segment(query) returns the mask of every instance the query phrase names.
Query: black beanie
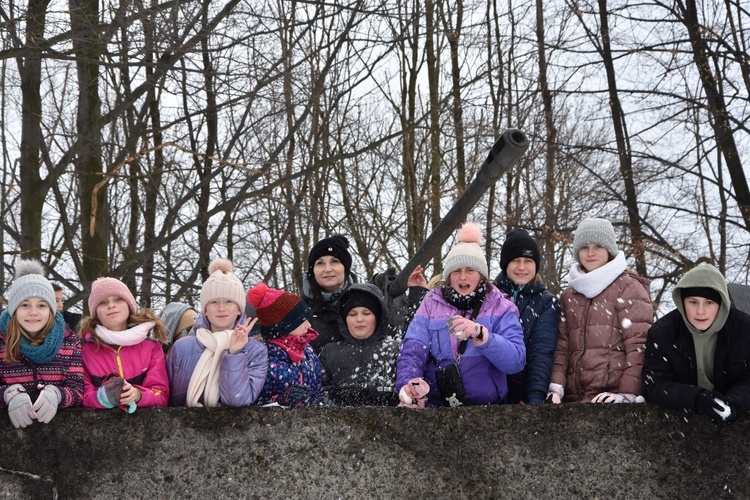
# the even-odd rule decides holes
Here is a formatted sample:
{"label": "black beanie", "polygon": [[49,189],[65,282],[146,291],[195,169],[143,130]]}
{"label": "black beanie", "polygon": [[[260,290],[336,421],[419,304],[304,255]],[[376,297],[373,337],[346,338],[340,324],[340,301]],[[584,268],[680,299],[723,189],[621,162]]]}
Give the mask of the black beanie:
{"label": "black beanie", "polygon": [[501,250],[500,266],[503,273],[506,274],[506,270],[509,263],[514,259],[520,257],[524,257],[532,259],[536,265],[536,272],[539,272],[541,258],[538,245],[525,229],[517,228],[507,234],[506,238]]}
{"label": "black beanie", "polygon": [[350,276],[352,261],[352,257],[348,250],[349,244],[348,239],[341,235],[335,235],[330,237],[322,239],[315,244],[311,250],[308,257],[308,277],[312,278],[314,276],[313,269],[315,262],[320,258],[328,255],[333,256],[342,262],[345,268],[345,277]]}
{"label": "black beanie", "polygon": [[361,290],[355,289],[347,292],[341,305],[341,314],[344,319],[353,308],[358,307],[364,307],[370,310],[376,317],[376,323],[379,327],[381,321],[382,313],[382,307],[381,303],[376,297],[369,293]]}
{"label": "black beanie", "polygon": [[700,297],[705,298],[711,300],[720,305],[722,304],[722,298],[720,293],[716,290],[712,288],[708,287],[690,287],[686,288],[681,288],[681,296],[683,301],[689,297]]}

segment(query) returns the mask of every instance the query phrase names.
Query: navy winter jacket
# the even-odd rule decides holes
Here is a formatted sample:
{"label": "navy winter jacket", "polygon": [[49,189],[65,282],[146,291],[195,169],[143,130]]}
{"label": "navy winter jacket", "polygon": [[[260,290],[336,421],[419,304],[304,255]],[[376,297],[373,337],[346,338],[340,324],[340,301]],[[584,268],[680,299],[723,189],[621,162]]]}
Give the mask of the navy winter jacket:
{"label": "navy winter jacket", "polygon": [[506,402],[513,403],[523,402],[534,404],[542,403],[547,395],[558,335],[558,323],[559,301],[547,289],[545,284],[541,281],[534,285],[528,284],[519,288],[501,271],[495,280],[495,284],[499,289],[510,297],[518,309],[526,347],[526,362],[524,370],[520,373],[508,376],[509,393]]}

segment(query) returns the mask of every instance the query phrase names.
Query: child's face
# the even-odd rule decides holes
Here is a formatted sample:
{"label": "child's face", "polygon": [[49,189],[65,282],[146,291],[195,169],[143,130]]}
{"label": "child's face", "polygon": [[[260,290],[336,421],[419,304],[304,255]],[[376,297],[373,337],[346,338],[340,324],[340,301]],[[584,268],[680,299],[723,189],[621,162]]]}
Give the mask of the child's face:
{"label": "child's face", "polygon": [[352,337],[358,340],[363,340],[372,336],[376,329],[377,325],[377,317],[371,310],[365,307],[359,306],[351,309],[348,313],[346,317],[347,328]]}
{"label": "child's face", "polygon": [[289,333],[289,335],[294,336],[301,336],[307,333],[311,326],[310,322],[306,319],[304,322],[299,325],[299,326]]}
{"label": "child's face", "polygon": [[16,317],[21,327],[29,336],[33,337],[44,329],[48,322],[52,313],[49,304],[41,298],[31,297],[20,304],[16,310]]}
{"label": "child's face", "polygon": [[720,304],[704,297],[690,296],[683,300],[685,314],[691,325],[700,331],[705,331],[712,325],[720,309]]}
{"label": "child's face", "polygon": [[482,277],[479,271],[473,268],[467,267],[462,267],[450,273],[449,277],[450,285],[454,290],[463,295],[468,295],[477,289],[479,283]]}
{"label": "child's face", "polygon": [[583,246],[579,251],[579,261],[586,271],[590,272],[600,268],[608,263],[609,259],[609,254],[606,248],[600,245],[591,243]]}
{"label": "child's face", "polygon": [[211,331],[216,332],[228,330],[232,330],[237,320],[241,313],[239,305],[230,300],[224,299],[216,299],[210,301],[206,306],[205,314],[211,326]]}
{"label": "child's face", "polygon": [[102,300],[96,309],[96,316],[102,326],[112,331],[123,331],[127,328],[127,324],[130,313],[129,307],[126,301],[121,297],[117,295],[111,295]]}

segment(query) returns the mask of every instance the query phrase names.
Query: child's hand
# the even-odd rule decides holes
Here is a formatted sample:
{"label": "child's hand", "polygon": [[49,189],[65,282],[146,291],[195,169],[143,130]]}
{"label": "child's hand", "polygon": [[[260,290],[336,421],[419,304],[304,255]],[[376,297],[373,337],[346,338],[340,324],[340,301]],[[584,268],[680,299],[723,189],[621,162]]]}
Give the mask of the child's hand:
{"label": "child's hand", "polygon": [[399,393],[400,406],[411,408],[424,408],[427,400],[427,395],[430,389],[429,385],[422,377],[410,379],[409,383],[402,387]]}
{"label": "child's hand", "polygon": [[139,402],[142,396],[140,391],[136,387],[125,381],[123,385],[123,389],[120,398],[119,405],[126,405],[132,402]]}
{"label": "child's hand", "polygon": [[483,345],[488,339],[489,335],[485,328],[481,325],[471,320],[458,315],[456,315],[448,319],[447,324],[450,334],[456,336],[460,340],[471,339],[475,345]]}
{"label": "child's hand", "polygon": [[412,272],[408,278],[407,283],[408,286],[419,286],[427,288],[427,281],[423,274],[423,270],[421,265],[417,265],[413,272]]}
{"label": "child's hand", "polygon": [[237,326],[231,335],[229,347],[229,353],[234,354],[244,347],[248,343],[249,333],[257,320],[257,318],[251,319],[252,318],[247,318],[246,322]]}

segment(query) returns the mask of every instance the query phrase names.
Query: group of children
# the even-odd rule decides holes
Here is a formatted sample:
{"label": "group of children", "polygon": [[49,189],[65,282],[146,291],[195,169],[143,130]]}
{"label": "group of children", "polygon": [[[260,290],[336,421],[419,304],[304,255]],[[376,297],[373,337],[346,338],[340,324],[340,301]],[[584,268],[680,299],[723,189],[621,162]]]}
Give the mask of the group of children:
{"label": "group of children", "polygon": [[[509,232],[501,252],[501,273],[491,282],[478,226],[468,222],[460,229],[456,243],[444,260],[444,279],[424,296],[401,341],[389,319],[387,300],[378,286],[339,279],[351,262],[344,240],[328,239],[311,255],[310,276],[334,299],[339,332],[322,342],[311,323],[315,314],[303,297],[259,283],[247,292],[226,259],[212,261],[192,327],[183,331],[181,319],[188,307],[161,314],[168,327],[150,310],[140,308],[126,285],[113,277],[94,280],[88,300],[89,316],[82,319],[78,334],[69,330],[57,309],[54,290],[37,261],[20,261],[0,321],[0,400],[15,427],[50,421],[60,407],[117,408],[132,414],[139,407],[168,406],[200,407],[265,405],[300,406],[323,405],[397,405],[414,408],[476,404],[590,402],[615,403],[651,400],[670,408],[703,414],[718,423],[731,422],[750,408],[750,341],[746,340],[750,317],[731,308],[724,278],[710,265],[688,272],[674,292],[677,310],[654,324],[647,282],[627,268],[623,252],[618,250],[613,226],[604,219],[587,219],[577,228],[572,248],[576,261],[570,273],[570,285],[557,302],[538,276],[541,258],[537,244],[525,230]],[[336,288],[325,286],[325,279],[339,283]]]}

